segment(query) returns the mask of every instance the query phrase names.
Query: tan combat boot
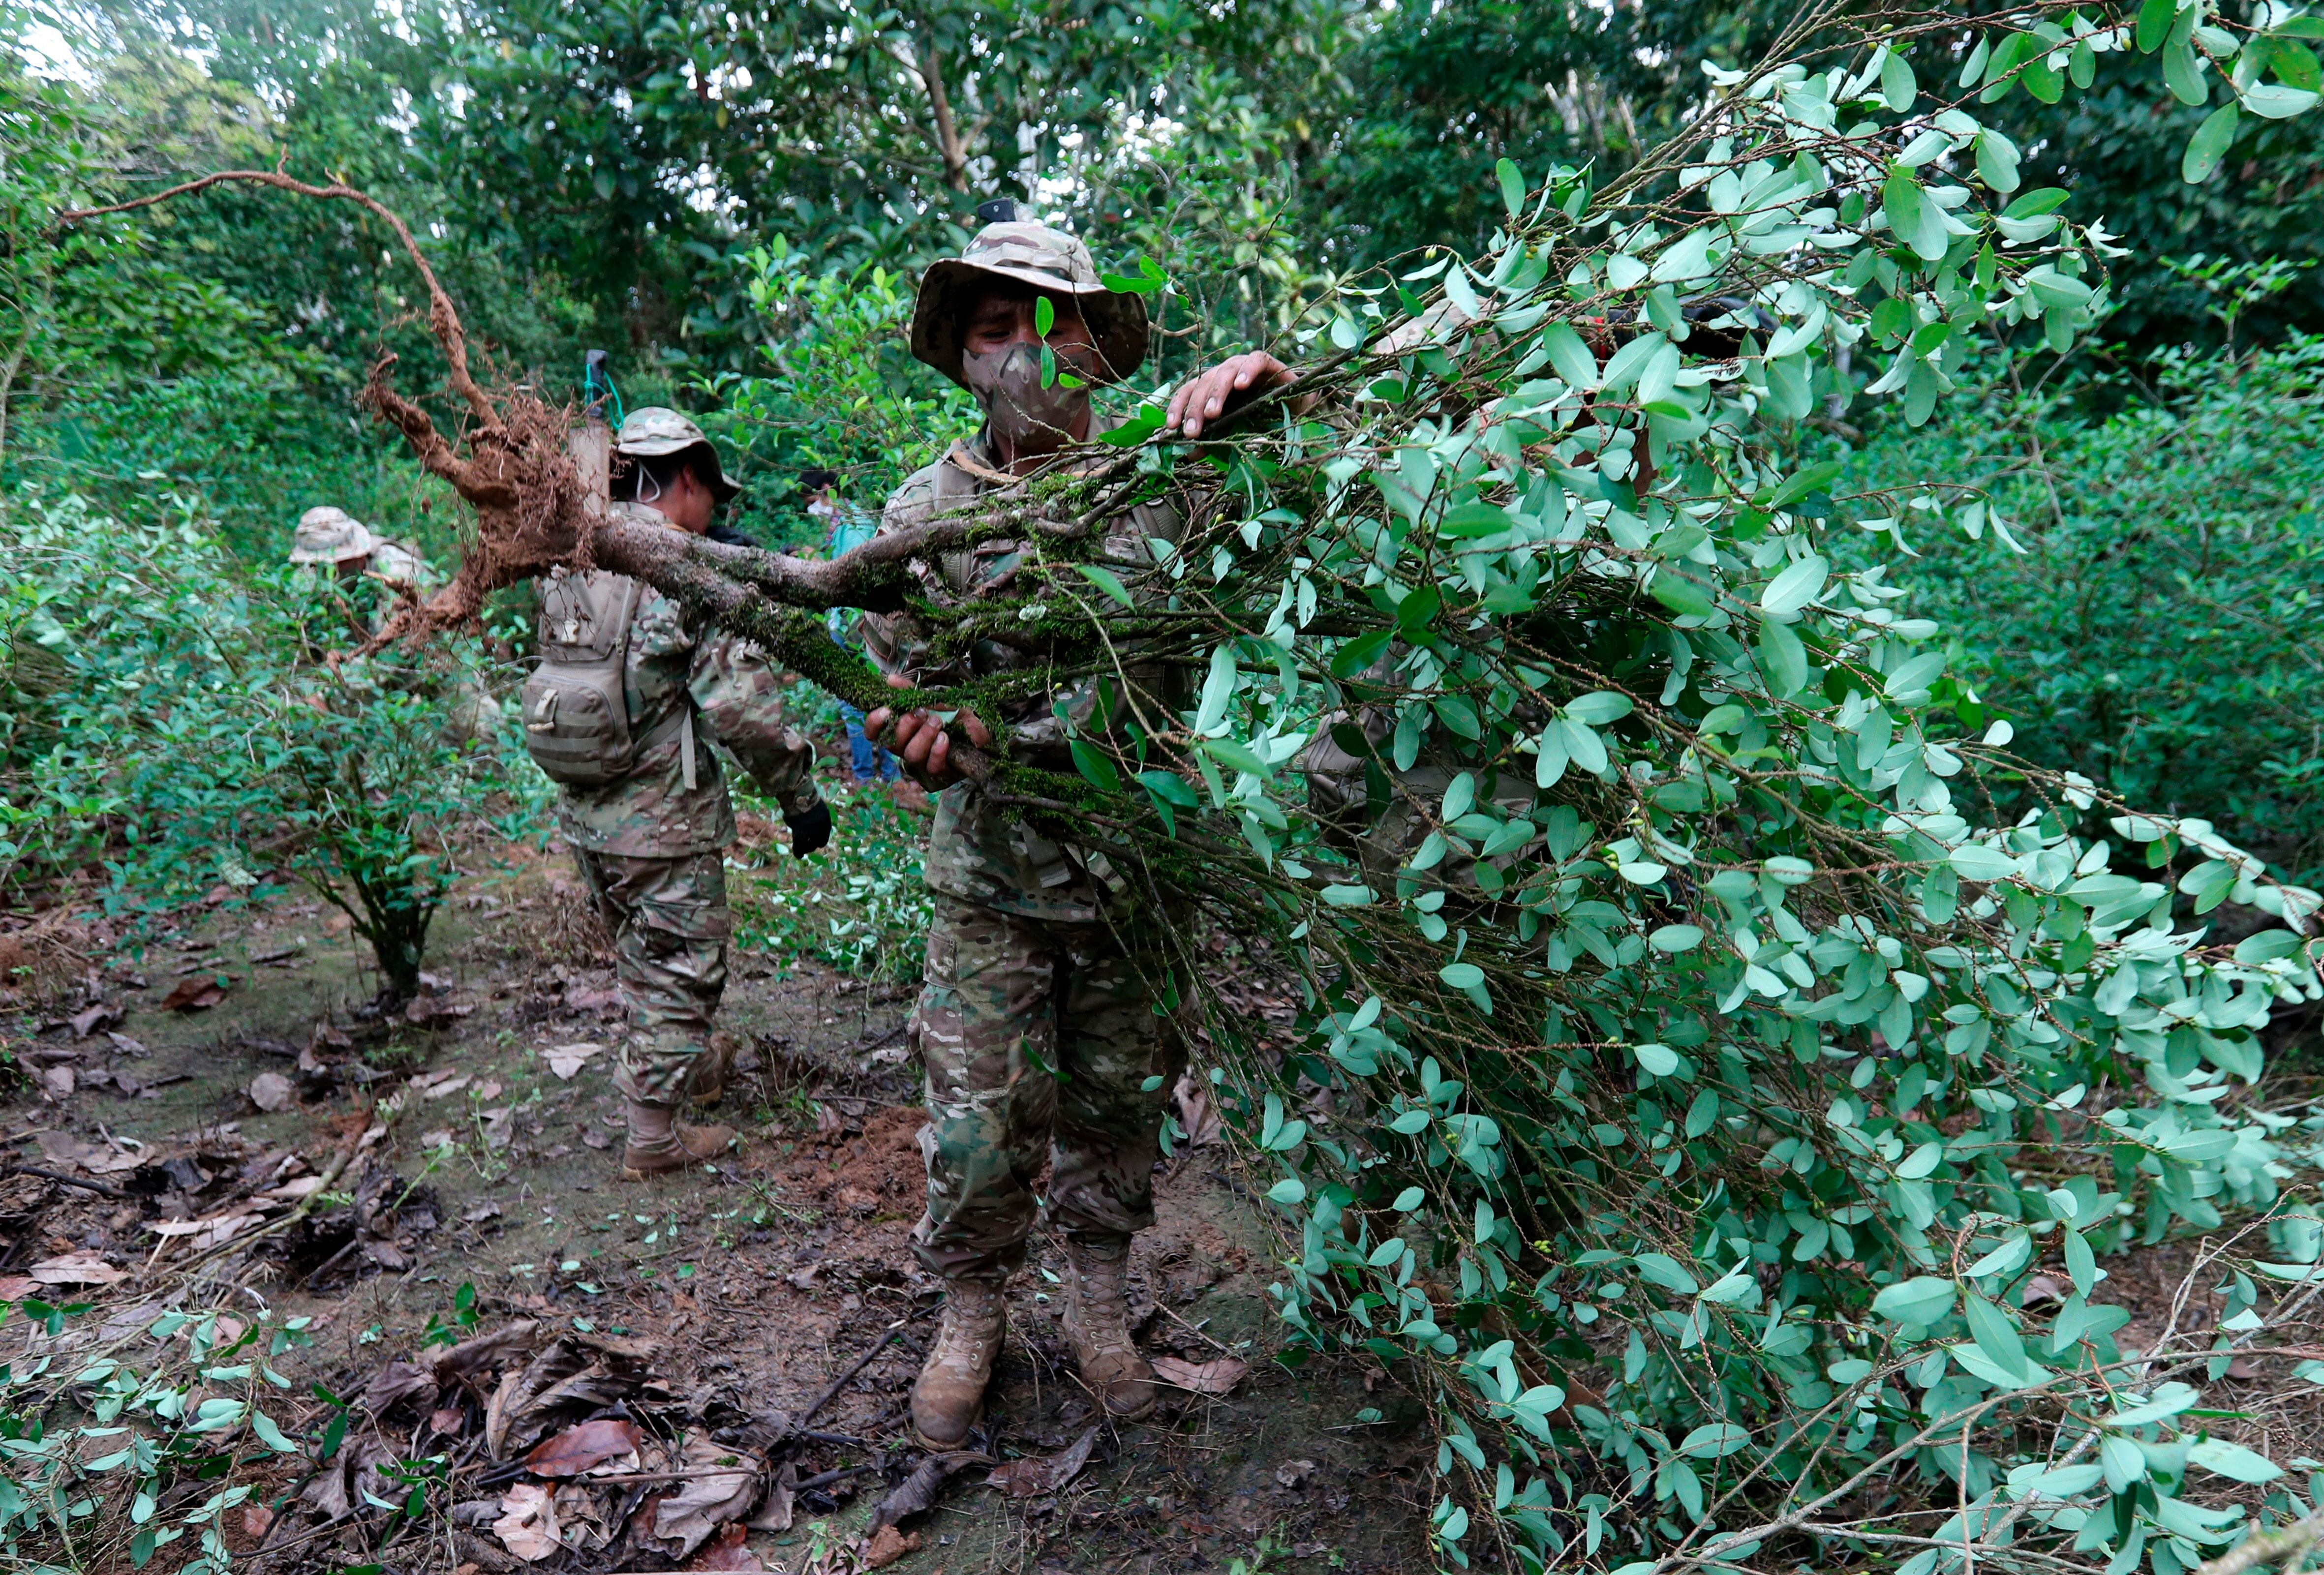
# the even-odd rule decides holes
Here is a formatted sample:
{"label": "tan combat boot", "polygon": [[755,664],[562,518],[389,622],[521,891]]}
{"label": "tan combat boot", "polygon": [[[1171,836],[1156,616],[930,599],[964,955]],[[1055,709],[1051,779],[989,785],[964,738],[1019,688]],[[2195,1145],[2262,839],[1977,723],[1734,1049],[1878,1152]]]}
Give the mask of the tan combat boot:
{"label": "tan combat boot", "polygon": [[949,1279],[939,1333],[911,1393],[910,1411],[913,1430],[921,1447],[937,1453],[964,1448],[981,1414],[983,1397],[1002,1341],[1006,1307],[999,1286]]}
{"label": "tan combat boot", "polygon": [[677,1123],[673,1109],[631,1101],[628,1109],[627,1140],[622,1163],[622,1178],[640,1182],[651,1175],[675,1172],[718,1158],[731,1147],[737,1135],[733,1128],[722,1124],[696,1128]]}
{"label": "tan combat boot", "polygon": [[736,1055],[736,1040],[730,1035],[722,1031],[712,1036],[707,1051],[698,1058],[687,1091],[688,1103],[700,1108],[715,1107],[723,1100]]}
{"label": "tan combat boot", "polygon": [[1066,1246],[1068,1270],[1064,1329],[1074,1349],[1084,1382],[1111,1416],[1126,1422],[1142,1419],[1154,1410],[1160,1395],[1155,1371],[1135,1347],[1128,1327],[1125,1283],[1129,1259],[1128,1242],[1102,1245],[1068,1239]]}

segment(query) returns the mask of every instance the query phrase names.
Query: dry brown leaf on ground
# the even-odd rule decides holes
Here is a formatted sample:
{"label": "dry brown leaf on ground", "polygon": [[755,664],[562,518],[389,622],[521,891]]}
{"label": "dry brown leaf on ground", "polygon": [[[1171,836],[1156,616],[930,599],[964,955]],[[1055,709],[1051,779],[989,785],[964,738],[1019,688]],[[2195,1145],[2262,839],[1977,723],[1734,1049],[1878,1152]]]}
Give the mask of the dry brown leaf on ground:
{"label": "dry brown leaf on ground", "polygon": [[87,1037],[120,1022],[124,1016],[122,1009],[113,1003],[99,1001],[75,1014],[69,1020],[77,1037]]}
{"label": "dry brown leaf on ground", "polygon": [[600,1464],[634,1452],[642,1436],[635,1423],[614,1419],[600,1419],[576,1424],[551,1436],[525,1456],[525,1467],[535,1475],[549,1478],[576,1477]]}
{"label": "dry brown leaf on ground", "polygon": [[39,1074],[42,1084],[50,1095],[58,1099],[68,1098],[75,1091],[77,1082],[74,1069],[70,1065],[58,1064],[43,1068]]}
{"label": "dry brown leaf on ground", "polygon": [[1185,1147],[1190,1148],[1206,1146],[1218,1140],[1222,1131],[1222,1118],[1213,1104],[1208,1088],[1189,1073],[1182,1074],[1173,1091],[1180,1124],[1185,1134]]}
{"label": "dry brown leaf on ground", "polygon": [[246,1091],[253,1103],[263,1112],[274,1113],[287,1109],[292,1104],[295,1091],[290,1080],[279,1073],[269,1072],[261,1073],[251,1082]]}
{"label": "dry brown leaf on ground", "polygon": [[502,1516],[493,1524],[493,1531],[511,1553],[530,1563],[557,1556],[561,1548],[552,1494],[547,1487],[536,1484],[518,1484],[510,1488],[502,1499]]}
{"label": "dry brown leaf on ground", "polygon": [[1221,1396],[1227,1395],[1248,1373],[1248,1364],[1232,1358],[1222,1358],[1198,1364],[1163,1356],[1151,1362],[1157,1377],[1167,1386],[1206,1395]]}
{"label": "dry brown leaf on ground", "polygon": [[603,1052],[606,1046],[597,1043],[582,1042],[549,1047],[543,1054],[551,1073],[561,1081],[570,1081],[591,1057]]}
{"label": "dry brown leaf on ground", "polygon": [[990,1473],[985,1482],[1011,1497],[1027,1498],[1055,1493],[1069,1483],[1084,1468],[1093,1451],[1098,1430],[1093,1426],[1071,1447],[1053,1456],[1026,1457],[1009,1462]]}
{"label": "dry brown leaf on ground", "polygon": [[77,1252],[51,1258],[33,1264],[28,1271],[31,1278],[42,1285],[110,1285],[126,1278],[125,1272],[105,1262],[103,1258],[91,1252]]}
{"label": "dry brown leaf on ground", "polygon": [[662,1500],[653,1513],[652,1533],[664,1552],[676,1559],[685,1559],[724,1525],[744,1519],[757,1501],[764,1462],[757,1454],[698,1436],[687,1441],[678,1469],[707,1473],[678,1484],[677,1492]]}
{"label": "dry brown leaf on ground", "polygon": [[151,1155],[116,1152],[102,1146],[88,1143],[63,1132],[49,1131],[36,1135],[43,1156],[52,1163],[75,1165],[93,1174],[115,1174],[133,1170],[147,1161]]}
{"label": "dry brown leaf on ground", "polygon": [[228,981],[217,976],[194,975],[180,981],[161,1004],[166,1009],[181,1012],[210,1009],[225,1000]]}
{"label": "dry brown leaf on ground", "polygon": [[868,1570],[882,1569],[919,1550],[924,1544],[919,1533],[903,1534],[891,1524],[880,1527],[864,1546],[862,1556],[863,1567]]}
{"label": "dry brown leaf on ground", "polygon": [[751,1575],[766,1575],[767,1567],[745,1543],[747,1533],[742,1524],[729,1524],[704,1545],[693,1560],[682,1567],[688,1571],[730,1571]]}
{"label": "dry brown leaf on ground", "polygon": [[953,1476],[973,1465],[993,1465],[991,1457],[969,1450],[926,1455],[910,1474],[881,1501],[872,1523],[875,1529],[898,1524],[931,1509],[941,1496],[944,1485]]}

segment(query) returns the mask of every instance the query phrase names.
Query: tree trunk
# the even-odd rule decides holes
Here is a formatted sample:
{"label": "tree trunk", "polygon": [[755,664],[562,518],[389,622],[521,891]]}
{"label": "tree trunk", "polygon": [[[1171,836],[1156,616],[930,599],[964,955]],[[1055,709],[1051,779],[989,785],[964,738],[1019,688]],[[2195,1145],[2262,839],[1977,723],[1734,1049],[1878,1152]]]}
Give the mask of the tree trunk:
{"label": "tree trunk", "polygon": [[923,32],[918,69],[930,99],[938,150],[943,160],[947,185],[955,191],[965,193],[968,189],[965,147],[959,134],[944,78],[942,60],[931,32]]}

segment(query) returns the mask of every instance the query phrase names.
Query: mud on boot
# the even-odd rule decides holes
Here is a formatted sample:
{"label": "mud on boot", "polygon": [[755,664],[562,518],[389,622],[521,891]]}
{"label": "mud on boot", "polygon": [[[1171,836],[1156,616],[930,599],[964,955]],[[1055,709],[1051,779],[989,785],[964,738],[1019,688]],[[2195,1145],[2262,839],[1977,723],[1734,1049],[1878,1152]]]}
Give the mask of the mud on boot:
{"label": "mud on boot", "polygon": [[1159,1387],[1154,1369],[1135,1346],[1128,1326],[1126,1280],[1129,1259],[1129,1242],[1097,1243],[1068,1239],[1066,1246],[1068,1266],[1064,1328],[1075,1353],[1084,1382],[1111,1418],[1135,1422],[1151,1414],[1159,1400]]}
{"label": "mud on boot", "polygon": [[651,1175],[673,1173],[719,1158],[733,1146],[736,1136],[734,1128],[723,1125],[690,1127],[678,1123],[672,1109],[631,1101],[628,1112],[628,1135],[622,1162],[622,1178],[639,1182]]}
{"label": "mud on boot", "polygon": [[694,1107],[706,1109],[718,1105],[724,1098],[738,1052],[738,1041],[730,1033],[721,1030],[712,1036],[707,1050],[700,1058],[687,1086],[687,1102]]}
{"label": "mud on boot", "polygon": [[940,1330],[911,1393],[910,1410],[913,1432],[922,1447],[935,1452],[959,1449],[966,1443],[982,1414],[983,1397],[1003,1340],[1005,1303],[999,1285],[948,1279]]}

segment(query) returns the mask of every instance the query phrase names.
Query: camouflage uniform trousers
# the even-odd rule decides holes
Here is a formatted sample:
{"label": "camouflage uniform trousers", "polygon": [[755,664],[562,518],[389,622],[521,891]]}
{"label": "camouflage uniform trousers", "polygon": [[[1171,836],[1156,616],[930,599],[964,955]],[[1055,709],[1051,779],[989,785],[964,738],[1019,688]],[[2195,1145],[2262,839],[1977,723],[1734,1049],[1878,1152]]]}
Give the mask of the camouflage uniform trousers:
{"label": "camouflage uniform trousers", "polygon": [[579,869],[613,938],[617,972],[631,1020],[621,1046],[613,1081],[623,1095],[646,1104],[674,1107],[684,1104],[696,1079],[713,1066],[712,1027],[727,978],[727,945],[731,929],[722,853],[715,851],[667,858],[618,855],[576,849]]}
{"label": "camouflage uniform trousers", "polygon": [[1050,1225],[1076,1239],[1115,1242],[1153,1223],[1152,1171],[1159,1156],[1160,1125],[1185,1052],[1174,1026],[1157,1014],[1139,962],[1158,956],[1159,927],[1152,918],[1122,926],[1038,920],[937,893],[916,1027],[925,1064],[929,1121],[920,1138],[927,1174],[927,1213],[913,1233],[916,1255],[927,1268],[945,1277],[1001,1282],[1021,1264],[1036,1211],[1035,1183],[1046,1159],[1051,1170],[1045,1211]]}

